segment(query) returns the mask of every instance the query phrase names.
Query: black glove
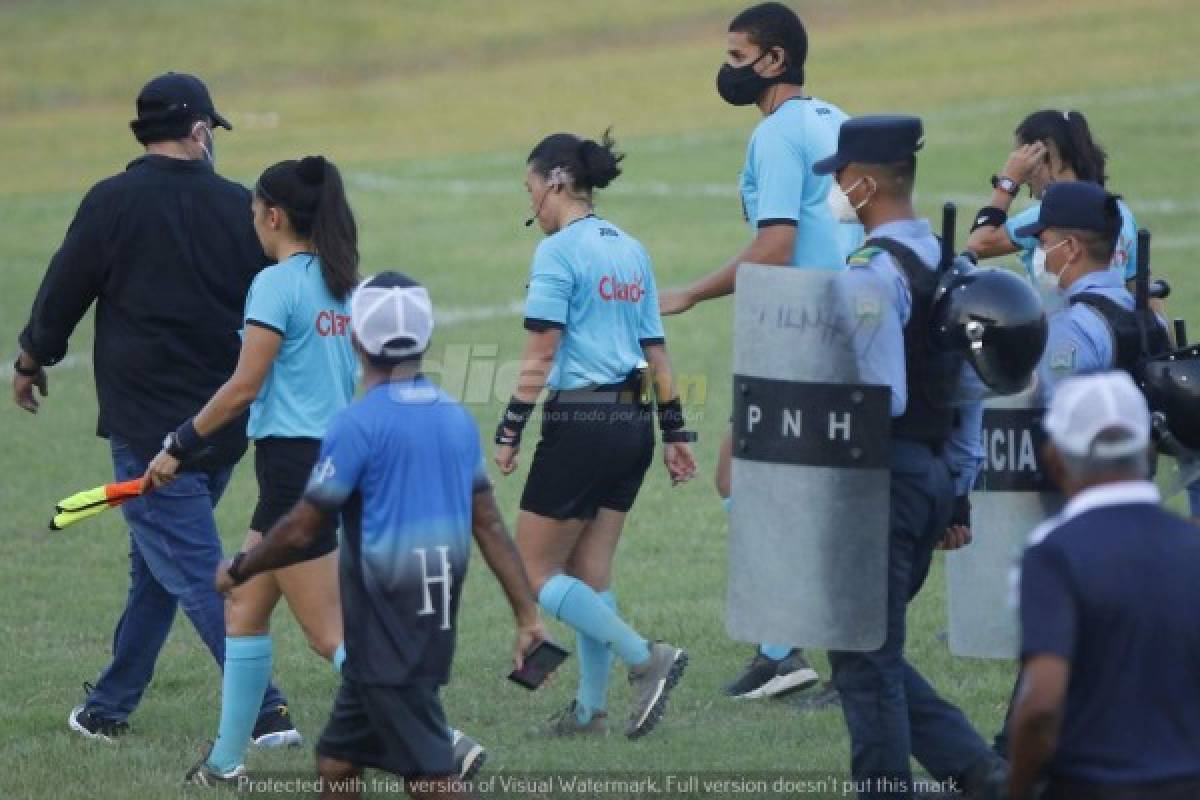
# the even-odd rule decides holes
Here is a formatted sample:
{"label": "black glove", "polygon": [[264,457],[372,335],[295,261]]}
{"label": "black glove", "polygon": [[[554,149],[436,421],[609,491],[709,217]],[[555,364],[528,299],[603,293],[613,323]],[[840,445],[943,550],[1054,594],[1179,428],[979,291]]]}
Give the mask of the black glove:
{"label": "black glove", "polygon": [[949,523],[950,526],[961,526],[971,528],[971,507],[968,495],[960,495],[955,498],[953,506],[952,513]]}

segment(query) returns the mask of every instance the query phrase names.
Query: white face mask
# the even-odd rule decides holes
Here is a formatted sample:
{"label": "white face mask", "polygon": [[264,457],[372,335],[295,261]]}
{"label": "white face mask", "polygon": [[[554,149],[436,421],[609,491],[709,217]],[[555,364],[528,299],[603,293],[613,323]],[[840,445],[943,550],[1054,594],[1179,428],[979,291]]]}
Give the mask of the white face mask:
{"label": "white face mask", "polygon": [[[857,206],[853,205],[849,198],[847,190],[843,190],[838,182],[833,180],[827,198],[828,205],[833,218],[840,223],[859,223],[857,211],[867,200]],[[862,178],[850,187],[848,191],[853,191],[862,181]]]}
{"label": "white face mask", "polygon": [[1065,243],[1065,239],[1047,250],[1039,244],[1035,249],[1032,255],[1032,266],[1033,276],[1039,289],[1045,293],[1053,293],[1059,291],[1060,281],[1060,275],[1050,272],[1046,268],[1046,260],[1048,253],[1056,249]]}

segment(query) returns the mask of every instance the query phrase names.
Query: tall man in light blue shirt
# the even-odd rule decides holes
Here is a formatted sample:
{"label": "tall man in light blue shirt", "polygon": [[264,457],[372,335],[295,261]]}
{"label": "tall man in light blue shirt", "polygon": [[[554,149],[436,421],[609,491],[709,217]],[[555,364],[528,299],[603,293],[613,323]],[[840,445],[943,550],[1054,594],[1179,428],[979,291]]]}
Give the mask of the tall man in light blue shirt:
{"label": "tall man in light blue shirt", "polygon": [[[746,9],[734,18],[727,32],[727,59],[717,75],[717,91],[732,106],[756,105],[763,117],[751,135],[739,184],[744,216],[754,236],[751,243],[717,270],[683,288],[663,290],[660,303],[663,315],[683,313],[699,302],[732,294],[738,265],[745,263],[786,266],[840,268],[862,237],[861,225],[836,221],[827,203],[831,178],[812,174],[812,164],[835,151],[838,129],[847,115],[835,106],[804,93],[804,67],[808,46],[806,29],[793,11],[780,3],[768,2]],[[786,645],[764,645],[742,675],[727,687],[727,695],[746,698],[769,697],[812,686],[818,679],[801,652]],[[731,442],[728,434],[722,444],[717,480],[719,492],[729,500],[728,474]]]}

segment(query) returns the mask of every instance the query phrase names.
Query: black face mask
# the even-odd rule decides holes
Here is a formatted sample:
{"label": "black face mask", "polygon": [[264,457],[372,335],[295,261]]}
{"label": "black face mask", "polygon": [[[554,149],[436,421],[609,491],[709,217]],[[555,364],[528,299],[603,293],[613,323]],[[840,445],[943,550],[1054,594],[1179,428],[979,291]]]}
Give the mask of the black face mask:
{"label": "black face mask", "polygon": [[754,70],[754,66],[768,54],[765,52],[752,62],[739,67],[734,67],[727,63],[722,65],[717,75],[716,86],[719,96],[728,103],[735,106],[743,106],[755,103],[767,88],[779,82],[782,76],[771,78],[763,77]]}

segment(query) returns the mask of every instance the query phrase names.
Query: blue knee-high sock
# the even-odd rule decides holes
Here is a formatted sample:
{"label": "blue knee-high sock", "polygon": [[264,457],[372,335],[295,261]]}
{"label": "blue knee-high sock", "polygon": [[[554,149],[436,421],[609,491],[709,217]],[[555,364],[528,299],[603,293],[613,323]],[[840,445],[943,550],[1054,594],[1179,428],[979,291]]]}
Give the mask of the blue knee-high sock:
{"label": "blue knee-high sock", "polygon": [[[577,645],[580,681],[576,699],[576,713],[580,722],[585,723],[597,712],[606,708],[608,682],[613,660],[612,652],[600,641],[577,631]],[[599,598],[615,613],[617,613],[616,599],[611,590],[598,593]]]}
{"label": "blue knee-high sock", "polygon": [[227,637],[222,692],[222,702],[219,734],[207,764],[216,771],[226,773],[243,763],[244,757],[270,676],[272,659],[272,641],[270,635],[261,636]]}
{"label": "blue knee-high sock", "polygon": [[340,675],[346,658],[346,654],[344,642],[340,642],[333,655],[331,661],[334,671]]}
{"label": "blue knee-high sock", "polygon": [[623,621],[612,608],[607,605],[596,592],[578,579],[559,573],[544,584],[539,595],[539,602],[546,611],[582,633],[604,644],[629,666],[645,663],[649,657],[649,646],[646,640]]}

